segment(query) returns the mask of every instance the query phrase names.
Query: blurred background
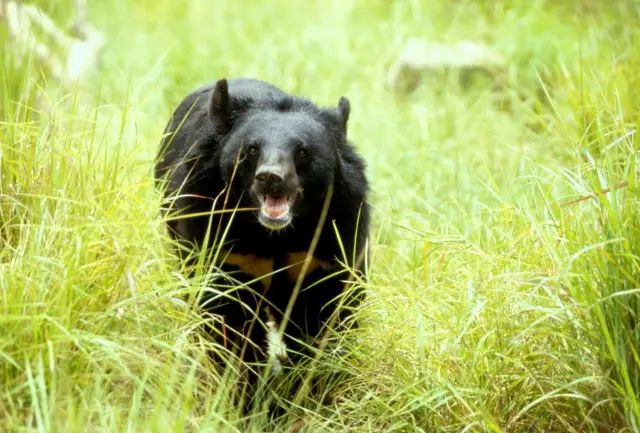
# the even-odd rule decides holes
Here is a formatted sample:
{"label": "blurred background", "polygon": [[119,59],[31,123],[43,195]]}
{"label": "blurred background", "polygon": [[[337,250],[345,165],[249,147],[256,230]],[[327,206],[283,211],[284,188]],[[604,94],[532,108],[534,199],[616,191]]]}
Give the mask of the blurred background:
{"label": "blurred background", "polygon": [[151,172],[161,133],[174,107],[190,90],[223,77],[255,77],[328,107],[344,95],[352,102],[348,134],[367,161],[374,215],[368,301],[360,313],[362,326],[346,358],[325,361],[350,373],[350,380],[335,386],[332,405],[311,404],[291,410],[291,419],[304,419],[303,431],[516,431],[577,432],[640,431],[639,289],[640,283],[637,142],[640,97],[639,2],[632,0],[432,1],[329,1],[1,0],[0,29],[0,428],[4,431],[286,431],[291,420],[273,426],[260,412],[245,420],[227,400],[230,385],[210,369],[197,329],[200,318],[184,306],[183,295],[199,290],[198,282],[181,277],[167,247]]}

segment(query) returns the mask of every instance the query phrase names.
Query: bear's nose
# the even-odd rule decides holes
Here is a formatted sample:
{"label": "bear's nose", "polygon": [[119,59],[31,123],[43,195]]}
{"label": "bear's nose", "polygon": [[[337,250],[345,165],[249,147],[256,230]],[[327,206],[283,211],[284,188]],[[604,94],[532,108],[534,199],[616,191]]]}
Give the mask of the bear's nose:
{"label": "bear's nose", "polygon": [[259,169],[256,173],[255,177],[256,181],[263,183],[270,186],[276,186],[280,184],[284,181],[284,176],[277,169],[264,167]]}

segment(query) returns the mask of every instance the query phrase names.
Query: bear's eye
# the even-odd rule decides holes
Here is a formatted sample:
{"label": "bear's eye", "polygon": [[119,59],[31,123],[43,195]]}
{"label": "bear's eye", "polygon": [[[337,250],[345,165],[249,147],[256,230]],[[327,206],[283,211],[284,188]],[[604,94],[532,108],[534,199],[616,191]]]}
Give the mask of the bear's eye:
{"label": "bear's eye", "polygon": [[303,148],[299,148],[296,153],[297,157],[300,159],[304,159],[308,157],[309,153],[307,149]]}
{"label": "bear's eye", "polygon": [[255,144],[250,144],[246,149],[246,154],[250,156],[256,156],[259,152],[259,147],[258,145],[254,143]]}

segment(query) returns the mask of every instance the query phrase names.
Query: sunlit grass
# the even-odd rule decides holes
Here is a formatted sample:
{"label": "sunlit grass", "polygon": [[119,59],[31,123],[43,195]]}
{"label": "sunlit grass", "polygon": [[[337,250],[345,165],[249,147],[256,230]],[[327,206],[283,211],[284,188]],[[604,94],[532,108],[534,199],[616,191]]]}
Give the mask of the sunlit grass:
{"label": "sunlit grass", "polygon": [[[297,418],[306,422],[305,432],[640,431],[640,358],[639,349],[640,243],[637,143],[640,60],[636,47],[639,11],[635,3],[481,2],[190,2],[117,0],[92,4],[91,17],[109,36],[100,71],[72,88],[62,88],[29,60],[19,64],[3,40],[0,81],[0,431],[260,432],[286,431]],[[174,105],[192,88],[225,75],[258,77],[326,105],[334,105],[342,94],[351,99],[350,136],[367,160],[374,212],[366,301],[357,314],[360,327],[294,375],[320,371],[319,391],[288,404],[274,383],[251,414],[244,416],[237,404],[236,367],[217,372],[208,354],[221,349],[201,335],[205,320],[191,307],[206,284],[206,274],[189,278],[171,252],[152,176],[153,161],[164,125]],[[480,79],[467,85],[454,71],[426,78],[412,94],[397,93],[387,86],[387,68],[410,35],[445,41],[480,39],[492,43],[510,63],[495,87]],[[288,417],[271,426],[266,410],[273,398],[289,408]],[[71,2],[37,2],[65,23]]]}

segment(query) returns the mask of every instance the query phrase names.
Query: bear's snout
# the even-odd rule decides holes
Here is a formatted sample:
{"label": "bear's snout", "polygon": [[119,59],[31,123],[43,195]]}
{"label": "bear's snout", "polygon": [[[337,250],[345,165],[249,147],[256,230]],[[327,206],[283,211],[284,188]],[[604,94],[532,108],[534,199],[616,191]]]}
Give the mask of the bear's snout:
{"label": "bear's snout", "polygon": [[252,189],[259,203],[260,207],[258,219],[261,224],[271,230],[278,230],[287,226],[292,220],[292,208],[297,199],[298,181],[295,171],[283,163],[276,163],[269,161],[258,166],[255,173]]}
{"label": "bear's snout", "polygon": [[255,180],[261,186],[266,189],[277,189],[281,187],[284,181],[284,175],[283,171],[280,167],[268,166],[262,166],[256,171]]}
{"label": "bear's snout", "polygon": [[259,166],[256,170],[254,177],[252,188],[253,192],[257,195],[273,194],[274,195],[294,195],[298,187],[298,177],[295,170],[288,170],[284,167],[274,166]]}

